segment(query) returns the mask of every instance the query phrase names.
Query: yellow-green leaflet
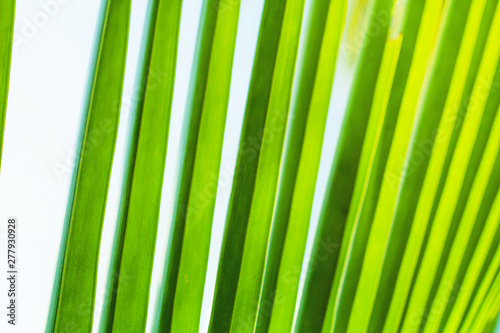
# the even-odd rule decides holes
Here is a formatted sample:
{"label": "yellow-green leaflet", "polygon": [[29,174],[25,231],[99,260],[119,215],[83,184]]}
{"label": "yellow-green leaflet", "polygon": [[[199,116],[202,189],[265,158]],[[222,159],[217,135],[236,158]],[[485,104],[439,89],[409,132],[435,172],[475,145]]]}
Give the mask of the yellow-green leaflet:
{"label": "yellow-green leaflet", "polygon": [[492,320],[495,315],[498,314],[498,307],[500,303],[500,275],[498,275],[488,294],[483,303],[481,307],[481,311],[473,318],[473,322],[470,328],[470,332],[485,332],[485,327],[489,320]]}
{"label": "yellow-green leaflet", "polygon": [[[465,319],[459,325],[459,329],[465,332],[469,332],[473,323],[475,317],[477,316],[481,309],[481,307],[491,288],[495,281],[500,279],[500,247],[495,243],[495,254],[488,268],[484,277],[480,282],[480,284],[476,294],[473,299],[470,299],[471,304],[467,312],[464,317]],[[497,202],[492,214],[498,214],[498,199]],[[492,216],[496,217],[499,215],[494,215]]]}
{"label": "yellow-green leaflet", "polygon": [[[415,318],[412,318],[412,314],[421,313],[427,299],[430,287],[430,278],[433,278],[443,246],[445,238],[458,196],[460,193],[460,189],[473,146],[484,110],[486,100],[482,99],[476,103],[470,105],[467,114],[452,162],[445,187],[443,193],[444,200],[440,202],[438,210],[436,214],[436,222],[432,227],[430,237],[425,252],[420,270],[416,281],[415,290],[419,291],[413,293],[410,300],[408,310],[408,315],[402,328],[411,331],[416,330],[415,325]],[[485,54],[479,76],[485,81],[477,85],[476,89],[483,89],[482,84],[490,86],[492,81],[494,72],[500,56],[500,46],[495,40],[496,37],[491,37],[485,50]],[[500,32],[500,14],[497,14],[493,23],[491,36],[495,36]],[[477,5],[477,1],[474,1],[472,6]]]}
{"label": "yellow-green leaflet", "polygon": [[[420,153],[420,142],[431,142],[426,147],[432,152],[432,133],[440,119],[452,76],[454,63],[446,60],[451,55],[459,51],[455,35],[462,31],[453,32],[448,28],[450,13],[460,12],[460,7],[452,6],[453,2],[448,1],[444,8],[444,20],[440,20],[443,3],[427,2],[424,12],[424,20],[429,20],[429,26],[422,25],[419,37],[423,47],[418,51],[425,51],[426,60],[415,58],[412,66],[418,85],[413,86],[413,91],[405,92],[401,112],[401,121],[398,125],[402,141],[398,139],[398,131],[395,137],[385,175],[384,183],[373,225],[370,253],[381,253],[383,259],[382,265],[363,274],[366,282],[370,286],[370,275],[374,275],[373,279],[378,279],[377,291],[372,308],[374,313],[370,326],[371,333],[381,330],[388,332],[396,331],[402,312],[407,291],[405,290],[407,281],[403,280],[403,290],[398,290],[399,286],[394,284],[400,274],[407,274],[410,279],[413,273],[400,267],[408,235],[413,219],[415,200],[419,196],[421,182],[427,166],[429,156]],[[372,267],[371,260],[365,259],[366,267]],[[431,43],[427,45],[426,36],[430,36]],[[361,296],[368,291],[364,289],[359,291]],[[437,49],[434,45],[435,40],[439,41]],[[408,110],[404,105],[408,102]],[[421,158],[415,162],[417,156]]]}
{"label": "yellow-green leaflet", "polygon": [[[412,273],[414,269],[414,263],[415,257],[418,253],[419,245],[422,241],[423,235],[433,201],[434,196],[445,160],[447,150],[450,143],[452,133],[455,123],[455,119],[459,111],[458,109],[466,81],[467,74],[472,55],[474,49],[470,44],[474,42],[476,32],[479,28],[480,21],[475,16],[473,20],[469,20],[469,25],[473,25],[467,30],[469,39],[464,41],[457,61],[456,70],[452,79],[450,90],[448,95],[442,120],[438,132],[439,138],[434,145],[430,162],[429,163],[429,170],[433,171],[428,173],[425,179],[420,199],[408,244],[406,257],[403,260],[403,268],[399,270],[401,275],[398,281],[400,283],[395,291],[396,301],[392,306],[389,320],[386,324],[386,329],[394,329],[387,325],[393,325],[397,319],[394,315],[394,311],[398,311],[398,316],[400,316],[402,310],[399,304],[405,297],[405,289],[399,290],[397,289],[406,287],[402,283],[408,283],[408,278]],[[378,247],[385,243],[384,238],[379,235],[374,235],[373,244]],[[426,216],[422,216],[422,200],[425,204],[425,212]],[[371,280],[370,276],[373,272],[366,275],[367,279]],[[417,165],[409,165],[410,171]],[[483,7],[479,6],[478,9],[480,15]],[[408,188],[408,191],[415,191],[415,188]],[[372,251],[383,251],[383,247],[378,250],[373,249]],[[365,291],[360,291],[362,295]]]}
{"label": "yellow-green leaflet", "polygon": [[[471,260],[464,279],[456,296],[457,297],[450,317],[444,329],[444,332],[456,332],[462,320],[467,303],[470,299],[474,285],[478,282],[481,269],[485,262],[490,248],[497,246],[493,242],[495,234],[500,227],[500,191],[497,190],[496,199],[491,210],[477,247]],[[496,166],[500,165],[498,156],[497,158]],[[492,267],[494,267],[495,262],[491,262]]]}
{"label": "yellow-green leaflet", "polygon": [[[463,256],[480,209],[481,203],[485,200],[484,196],[489,182],[494,171],[499,172],[500,170],[494,168],[496,158],[499,154],[500,142],[500,116],[497,116],[486,148],[470,195],[457,233],[455,237],[450,256],[448,258],[445,271],[431,309],[432,317],[429,319],[425,328],[425,332],[434,332],[438,331],[440,320],[445,309],[441,302],[448,302],[453,290],[449,285],[455,281],[458,271],[460,262],[463,261]],[[485,74],[482,67],[479,76],[482,79]],[[492,68],[488,68],[488,72],[492,73]],[[485,63],[484,67],[488,67]],[[487,51],[491,52],[488,48]]]}
{"label": "yellow-green leaflet", "polygon": [[[444,332],[456,332],[463,321],[463,317],[468,304],[471,300],[475,286],[481,282],[481,271],[489,267],[494,268],[498,264],[496,260],[487,261],[490,252],[495,250],[498,245],[495,243],[495,239],[500,229],[500,217],[498,217],[500,207],[500,193],[498,189],[498,181],[496,182],[497,190],[496,199],[492,207],[484,228],[478,241],[477,246],[471,259],[464,278],[461,283],[459,291],[456,295],[456,299],[453,305],[449,319],[445,324]],[[496,170],[500,164],[500,157],[497,157],[494,168]]]}
{"label": "yellow-green leaflet", "polygon": [[[456,121],[453,128],[439,179],[427,224],[423,238],[422,247],[426,246],[429,237],[431,226],[434,222],[438,206],[442,196],[453,155],[455,151],[466,114],[467,108],[470,103],[474,103],[477,98],[483,98],[487,91],[482,91],[482,96],[472,95],[475,83],[478,78],[479,69],[485,49],[488,36],[498,0],[487,0],[474,48],[473,56],[469,68],[460,103],[456,105],[457,115],[448,112],[448,117],[454,117]],[[498,104],[495,100],[500,100],[495,94],[491,93],[485,106],[485,110],[467,169],[462,188],[456,207],[444,247],[443,252],[432,286],[426,306],[426,312],[430,314],[431,303],[436,296],[439,283],[444,273],[446,263],[451,251],[453,240],[456,234],[467,203],[480,162],[491,130]],[[475,225],[470,234],[470,240],[464,252],[464,257],[457,274],[454,289],[460,288],[461,283],[478,239],[485,222],[488,212],[491,207],[494,194],[494,185],[497,177],[493,176],[485,192],[485,199],[481,205]],[[443,325],[449,316],[454,303],[455,297],[451,297],[446,304],[441,325],[439,331],[444,329]],[[423,258],[423,252],[420,252],[415,270],[418,271]],[[416,276],[412,278],[411,293],[415,282]]]}
{"label": "yellow-green leaflet", "polygon": [[[328,295],[327,291],[331,288],[340,252],[340,245],[345,226],[346,215],[348,207],[345,202],[341,202],[343,192],[341,179],[344,178],[340,177],[328,185],[313,249],[304,287],[304,291],[297,320],[297,331],[304,332],[321,329],[323,319],[328,301]],[[378,199],[378,195],[389,150],[393,137],[401,102],[408,77],[409,69],[413,55],[418,30],[424,5],[422,1],[410,1],[405,13],[405,6],[400,6],[398,1],[396,9],[401,19],[405,18],[403,32],[405,36],[397,62],[393,82],[387,103],[387,111],[380,129],[382,134],[377,142],[372,168],[370,172],[370,182],[362,202],[360,190],[362,185],[360,180],[351,202],[351,207],[356,207],[359,203],[364,206],[363,218],[370,221]],[[365,166],[371,153],[367,151],[362,158],[358,174],[364,174]],[[373,140],[374,129],[367,132],[366,145]],[[349,45],[356,41],[349,41],[343,48],[349,50]],[[398,25],[393,25],[393,29],[404,22],[399,20]],[[374,128],[374,124],[368,127]]]}
{"label": "yellow-green leaflet", "polygon": [[[412,276],[415,271],[420,247],[423,241],[425,230],[429,216],[432,203],[430,199],[434,199],[434,194],[439,180],[440,172],[429,172],[425,180],[419,202],[416,211],[415,222],[413,225],[405,254],[399,272],[393,299],[390,309],[387,322],[385,326],[387,332],[390,332],[396,328],[403,314],[404,306],[409,291]],[[463,77],[455,76],[454,93],[448,99],[446,110],[443,119],[444,127],[439,128],[440,139],[436,144],[435,150],[432,154],[429,170],[441,170],[443,167],[443,178],[448,167],[442,165],[449,165],[449,161],[444,161],[446,150],[454,148],[448,148],[448,144],[453,145],[457,139],[450,139],[452,127],[455,123],[455,119],[459,113],[462,114],[458,107],[458,102],[461,97],[461,84],[463,84]],[[440,195],[436,195],[436,200],[438,200]],[[421,214],[425,212],[425,217]]]}
{"label": "yellow-green leaflet", "polygon": [[[414,110],[417,100],[414,96],[418,94],[425,74],[419,66],[425,66],[431,50],[428,40],[432,40],[436,27],[435,18],[440,9],[440,4],[435,2],[431,9],[426,1],[421,24],[421,31],[417,37],[412,64],[408,75],[408,79],[401,103],[401,111],[398,118],[391,149],[388,158],[384,178],[378,181],[382,187],[379,200],[363,207],[362,226],[358,225],[359,221],[355,224],[357,213],[357,203],[362,197],[364,182],[361,177],[357,181],[355,195],[349,213],[346,232],[343,240],[341,257],[332,289],[332,293],[336,293],[347,272],[343,272],[344,265],[349,265],[348,258],[358,258],[353,260],[358,262],[357,267],[352,267],[354,276],[361,268],[361,261],[372,221],[375,225],[380,218],[380,214],[391,208],[391,197],[395,192],[394,174],[398,175],[402,162],[397,158],[401,151],[405,151],[413,121]],[[373,186],[374,182],[375,178],[369,180],[372,184],[368,189],[372,192],[380,191],[378,186]],[[335,309],[335,298],[331,295],[329,309]],[[368,149],[365,159],[369,160],[370,153]],[[378,169],[383,168],[385,164],[375,165]],[[351,278],[347,282],[352,285]],[[426,33],[424,38],[422,30]],[[358,245],[353,245],[353,240]],[[376,172],[383,172],[383,169]],[[347,330],[347,320],[345,324]]]}
{"label": "yellow-green leaflet", "polygon": [[[389,35],[384,52],[384,55],[381,66],[381,72],[378,79],[370,119],[367,135],[365,139],[363,150],[363,156],[370,156],[366,162],[366,168],[361,169],[366,175],[360,202],[356,212],[356,220],[360,219],[361,211],[367,192],[368,183],[370,179],[377,149],[379,149],[379,145],[387,109],[388,102],[401,48],[402,37],[401,33],[402,23],[406,8],[399,8],[392,14],[391,25]],[[380,276],[381,262],[376,262],[375,257],[377,253],[382,253],[380,247],[382,243],[378,240],[383,238],[383,231],[379,231],[380,235],[376,233],[378,226],[373,225],[371,235],[377,235],[379,239],[370,237],[370,241],[367,245],[367,251],[374,254],[374,260],[364,262],[361,272],[361,277],[358,284],[356,296],[352,302],[352,309],[348,325],[348,332],[358,332],[367,330],[370,320],[371,310],[376,291],[375,287],[377,282],[376,276]],[[363,175],[357,175],[361,180]]]}

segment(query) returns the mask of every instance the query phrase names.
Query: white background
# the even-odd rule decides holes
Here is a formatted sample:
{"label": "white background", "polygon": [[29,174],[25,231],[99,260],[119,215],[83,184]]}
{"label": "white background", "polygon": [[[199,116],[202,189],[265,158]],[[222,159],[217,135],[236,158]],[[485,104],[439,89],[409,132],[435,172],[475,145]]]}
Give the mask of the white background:
{"label": "white background", "polygon": [[[18,218],[18,325],[14,328],[6,323],[4,310],[0,311],[0,331],[33,333],[44,332],[63,225],[74,158],[82,115],[95,30],[101,4],[99,0],[17,0],[15,38],[0,184],[0,229],[1,251],[5,249],[5,236],[7,217]],[[155,304],[162,271],[171,218],[179,138],[202,0],[184,0],[180,37],[175,91],[170,130],[170,135],[151,293],[150,305]],[[131,97],[134,90],[135,75],[147,4],[147,0],[133,0],[123,105],[102,240],[97,291],[94,329],[98,325],[120,195]],[[263,4],[263,0],[242,0],[229,106],[221,170],[226,179],[232,175]],[[339,131],[351,72],[341,53],[328,122],[308,245],[309,251]],[[200,333],[207,329],[225,217],[231,186],[230,182],[221,180],[218,192]],[[0,284],[0,304],[5,310],[7,284],[3,277]],[[306,0],[306,16],[309,2]],[[0,267],[6,267],[2,261]]]}

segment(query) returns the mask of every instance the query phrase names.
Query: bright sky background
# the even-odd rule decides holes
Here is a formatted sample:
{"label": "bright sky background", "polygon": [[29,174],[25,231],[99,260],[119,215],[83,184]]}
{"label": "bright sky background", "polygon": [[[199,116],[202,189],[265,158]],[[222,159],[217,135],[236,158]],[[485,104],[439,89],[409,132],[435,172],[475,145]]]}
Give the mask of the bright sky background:
{"label": "bright sky background", "polygon": [[[15,26],[16,44],[13,57],[0,186],[0,237],[2,252],[5,247],[5,234],[7,217],[18,217],[18,251],[19,271],[18,326],[14,328],[0,320],[0,331],[36,333],[44,331],[50,300],[76,147],[82,115],[95,30],[100,7],[100,0],[18,0]],[[231,188],[232,176],[263,4],[263,0],[242,0],[229,106],[221,167],[221,178],[218,191],[200,332],[206,332],[208,323],[226,211]],[[180,131],[190,74],[202,0],[184,0],[179,43],[177,72],[156,253],[150,297],[150,315],[153,311],[160,282],[171,220]],[[133,90],[147,4],[147,0],[133,0],[123,105],[102,240],[96,302],[95,329],[99,321],[122,182],[130,102]],[[341,52],[327,127],[308,244],[309,254],[342,118],[350,77],[344,58]],[[5,279],[1,279],[0,294],[4,295],[7,285]],[[310,0],[306,0],[306,18]]]}

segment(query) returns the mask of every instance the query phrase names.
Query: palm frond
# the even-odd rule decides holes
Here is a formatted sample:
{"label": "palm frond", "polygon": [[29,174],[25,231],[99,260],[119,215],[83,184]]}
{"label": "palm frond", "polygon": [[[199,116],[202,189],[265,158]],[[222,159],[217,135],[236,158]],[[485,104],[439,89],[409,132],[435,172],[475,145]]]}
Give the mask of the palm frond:
{"label": "palm frond", "polygon": [[[240,0],[203,0],[181,138],[176,192],[164,268],[156,308],[148,309],[153,272],[157,236],[177,63],[182,11],[190,11],[189,4],[180,0],[150,0],[137,75],[138,88],[129,137],[125,172],[100,332],[145,332],[149,309],[154,311],[152,332],[199,332],[206,285],[216,282],[208,332],[306,333],[409,332],[493,332],[500,308],[500,96],[497,91],[500,80],[500,7],[495,0],[264,0],[260,28],[246,103],[216,280],[206,282],[209,255],[216,247],[211,234],[217,195],[230,92],[237,33],[246,27],[239,23]],[[129,33],[130,0],[104,0],[82,128],[46,332],[92,331],[101,232],[116,139]],[[0,34],[6,41],[0,47],[0,138],[3,134],[13,33],[14,0],[0,3]],[[324,140],[331,104],[337,102],[338,85],[347,84],[346,104],[328,180],[319,171],[332,143]],[[310,234],[312,213],[318,202],[322,206],[315,234]],[[340,76],[354,64],[350,79]]]}

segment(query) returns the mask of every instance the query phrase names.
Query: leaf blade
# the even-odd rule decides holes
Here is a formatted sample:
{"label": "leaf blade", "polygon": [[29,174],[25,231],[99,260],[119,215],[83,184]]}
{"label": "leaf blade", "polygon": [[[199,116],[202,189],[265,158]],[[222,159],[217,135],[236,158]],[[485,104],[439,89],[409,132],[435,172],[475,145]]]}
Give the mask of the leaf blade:
{"label": "leaf blade", "polygon": [[[329,2],[313,2],[306,43],[307,47],[311,47],[303,56],[298,75],[298,92],[291,108],[279,188],[272,228],[256,327],[256,331],[286,331],[292,328],[298,285],[298,278],[294,272],[292,276],[285,277],[302,262],[307,238],[307,234],[318,170],[329,103],[340,40],[344,28],[346,2],[342,0]],[[278,302],[273,302],[275,298],[279,294],[282,299]],[[269,309],[263,310],[269,304],[271,304]]]}
{"label": "leaf blade", "polygon": [[[140,84],[136,98],[138,102],[136,106],[128,150],[128,164],[125,176],[119,219],[115,233],[115,241],[113,247],[112,261],[109,273],[106,299],[100,328],[102,332],[128,330],[141,331],[145,329],[149,297],[149,293],[158,222],[172,103],[176,68],[178,36],[180,27],[182,0],[168,1],[150,1],[145,38],[138,74]],[[143,269],[137,270],[138,265]]]}
{"label": "leaf blade", "polygon": [[208,258],[212,223],[226,117],[240,3],[240,0],[206,0],[203,5],[200,28],[187,109],[185,114],[180,163],[180,180],[177,192],[171,236],[169,243],[165,274],[155,321],[155,330],[163,332],[176,331],[193,332],[198,331]]}
{"label": "leaf blade", "polygon": [[13,32],[14,28],[15,10],[15,0],[5,0],[0,5],[0,14],[3,18],[0,22],[0,38],[2,42],[0,45],[0,70],[0,168],[1,164],[3,146],[4,130],[6,114],[9,85],[12,50],[12,46],[14,38]]}
{"label": "leaf blade", "polygon": [[[130,1],[107,0],[103,3],[100,32],[98,29],[98,38],[88,100],[86,107],[77,166],[75,170],[74,182],[71,190],[55,281],[52,302],[46,332],[71,330],[87,332],[92,328],[100,239],[119,118],[119,108],[123,86],[129,23]],[[102,139],[95,141],[96,135]],[[80,309],[76,314],[74,309]]]}
{"label": "leaf blade", "polygon": [[278,177],[288,108],[304,3],[304,0],[284,1],[267,0],[265,4],[256,56],[249,91],[233,184],[220,259],[209,331],[218,332],[252,330],[255,322],[261,278],[264,265],[271,217]]}

